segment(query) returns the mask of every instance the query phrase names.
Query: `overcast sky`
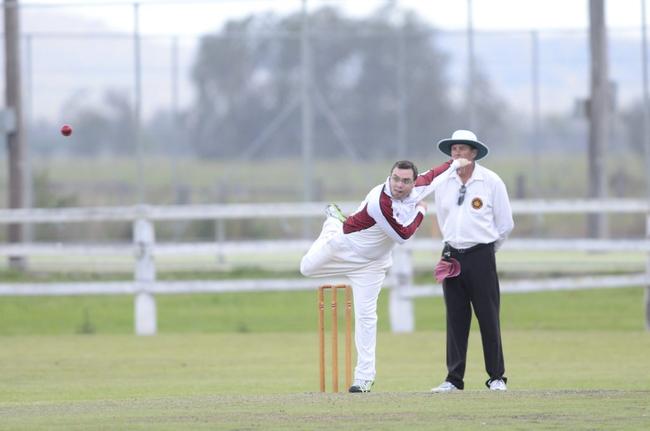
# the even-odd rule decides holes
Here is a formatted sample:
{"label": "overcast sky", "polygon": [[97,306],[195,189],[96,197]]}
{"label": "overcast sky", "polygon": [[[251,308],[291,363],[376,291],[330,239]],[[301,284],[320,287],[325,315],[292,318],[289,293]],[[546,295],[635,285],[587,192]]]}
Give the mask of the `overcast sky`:
{"label": "overcast sky", "polygon": [[[185,0],[140,0],[140,28],[143,33],[154,34],[200,34],[218,29],[226,20],[269,11],[284,14],[300,10],[303,0]],[[588,0],[472,0],[474,28],[487,30],[576,29],[586,28],[588,23]],[[133,0],[93,0],[77,1],[47,0],[22,0],[20,4],[30,9],[39,9],[47,5],[54,6],[61,12],[89,17],[114,30],[129,31],[133,28]],[[399,5],[419,12],[422,17],[439,29],[463,29],[467,23],[468,0],[398,0]],[[641,24],[641,0],[608,0],[606,4],[607,23],[612,28],[639,28]],[[334,5],[352,15],[362,15],[367,14],[386,2],[382,0],[308,0],[308,8],[314,9],[324,5]]]}
{"label": "overcast sky", "polygon": [[[68,33],[81,33],[114,31],[128,33],[133,32],[134,0],[22,0],[22,30],[26,33],[40,34],[52,43],[34,44],[34,92],[39,98],[33,101],[34,115],[53,116],[52,111],[60,112],[63,101],[71,100],[80,88],[94,90],[95,97],[101,97],[103,87],[128,88],[132,82],[129,65],[131,60],[128,41],[116,48],[108,40],[93,39],[97,56],[79,53],[83,46],[82,39],[66,39]],[[192,102],[193,92],[188,78],[199,35],[216,32],[227,20],[271,11],[280,14],[296,13],[301,10],[302,0],[140,0],[140,29],[143,35],[185,35],[179,59],[181,74],[180,104],[185,107]],[[584,30],[588,27],[588,0],[472,0],[474,25],[477,30],[504,30],[561,29]],[[152,45],[147,45],[145,91],[145,113],[152,113],[161,106],[169,103],[170,93],[160,89],[169,87],[169,39],[161,37],[159,49]],[[441,30],[464,30],[467,24],[467,0],[398,0],[398,5],[418,12],[422,18]],[[564,97],[554,99],[546,90],[544,109],[567,109],[565,105],[584,95],[585,83],[582,69],[573,62],[566,62],[567,69],[557,64],[546,64],[544,79],[561,81],[550,84]],[[639,50],[634,47],[629,50],[612,56],[612,79],[620,81],[619,95],[622,102],[639,94],[640,81],[630,79],[629,74],[640,77]],[[641,22],[641,0],[608,0],[606,4],[607,21],[610,29],[630,29],[631,38],[638,39]],[[314,10],[325,5],[334,5],[353,16],[364,16],[378,9],[387,0],[309,0],[309,8]],[[488,71],[495,77],[501,76],[501,81],[495,80],[495,86],[514,103],[521,103],[521,98],[528,100],[530,92],[517,86],[512,77],[511,67],[505,76],[503,70]],[[528,86],[528,71],[524,66],[519,85]],[[456,56],[452,66],[462,71],[464,58]],[[63,51],[53,59],[45,56],[56,47]],[[567,84],[577,95],[565,98]],[[113,48],[118,50],[122,62],[115,63]],[[67,34],[63,39],[49,37],[59,33]],[[618,32],[617,37],[628,37],[626,32]],[[520,57],[525,66],[528,57]],[[571,51],[572,58],[576,57],[576,51]]]}

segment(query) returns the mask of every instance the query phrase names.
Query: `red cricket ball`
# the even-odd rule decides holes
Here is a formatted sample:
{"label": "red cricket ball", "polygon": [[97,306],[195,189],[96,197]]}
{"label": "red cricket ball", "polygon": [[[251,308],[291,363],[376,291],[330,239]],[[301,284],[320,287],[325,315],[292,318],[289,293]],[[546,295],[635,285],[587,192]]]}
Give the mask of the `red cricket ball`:
{"label": "red cricket ball", "polygon": [[61,128],[61,130],[60,131],[63,136],[70,136],[72,133],[72,128],[70,125],[66,124],[64,124]]}

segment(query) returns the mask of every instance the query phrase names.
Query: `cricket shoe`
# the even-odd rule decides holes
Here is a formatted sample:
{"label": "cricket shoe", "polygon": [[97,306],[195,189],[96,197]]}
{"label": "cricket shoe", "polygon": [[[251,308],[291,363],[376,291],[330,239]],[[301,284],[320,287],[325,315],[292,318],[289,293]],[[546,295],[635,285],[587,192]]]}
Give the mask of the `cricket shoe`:
{"label": "cricket shoe", "polygon": [[452,382],[446,381],[444,382],[438,386],[431,389],[432,394],[433,393],[442,393],[458,391],[461,389],[457,388]]}
{"label": "cricket shoe", "polygon": [[326,208],[325,212],[328,217],[332,217],[338,220],[342,223],[345,222],[347,217],[343,214],[338,205],[334,204],[329,204]]}
{"label": "cricket shoe", "polygon": [[502,379],[495,379],[488,382],[488,386],[490,390],[495,391],[506,391],[507,387],[505,381]]}
{"label": "cricket shoe", "polygon": [[352,385],[349,389],[350,394],[351,393],[359,393],[370,392],[372,385],[373,387],[374,381],[372,380],[367,380],[355,379]]}

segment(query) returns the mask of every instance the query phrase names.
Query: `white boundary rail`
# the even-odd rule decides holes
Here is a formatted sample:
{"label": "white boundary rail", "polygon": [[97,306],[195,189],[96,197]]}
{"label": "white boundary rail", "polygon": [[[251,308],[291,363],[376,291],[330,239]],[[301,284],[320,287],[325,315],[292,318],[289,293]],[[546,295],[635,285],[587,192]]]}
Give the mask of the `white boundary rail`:
{"label": "white boundary rail", "polygon": [[[0,283],[0,295],[68,295],[135,294],[135,334],[150,335],[157,333],[157,321],[154,294],[300,290],[315,289],[323,281],[307,279],[273,280],[181,281],[157,281],[154,256],[190,254],[225,255],[244,253],[271,253],[277,250],[304,252],[312,242],[305,240],[181,243],[155,244],[154,222],[166,220],[231,219],[264,219],[322,217],[325,203],[283,203],[277,204],[257,204],[107,207],[49,209],[0,209],[0,224],[29,223],[133,222],[133,244],[95,245],[36,243],[0,244],[0,256],[28,256],[65,254],[70,255],[132,255],[135,262],[134,280],[122,282],[34,283]],[[537,280],[530,279],[502,283],[502,292],[527,292],[543,290],[575,289],[646,285],[645,315],[646,327],[650,329],[650,208],[646,201],[614,199],[600,201],[590,200],[555,201],[529,200],[514,201],[512,205],[515,215],[605,213],[625,213],[646,214],[646,238],[622,240],[592,239],[509,239],[504,246],[505,250],[598,251],[647,252],[646,273],[617,276],[587,277],[571,277]],[[413,299],[417,297],[442,295],[440,286],[432,285],[413,287],[412,282],[412,264],[409,250],[434,250],[441,247],[439,242],[429,239],[414,239],[405,246],[396,248],[394,255],[395,263],[385,285],[390,286],[390,309],[391,329],[397,333],[414,330]],[[356,209],[357,203],[344,203],[340,206],[347,212]]]}

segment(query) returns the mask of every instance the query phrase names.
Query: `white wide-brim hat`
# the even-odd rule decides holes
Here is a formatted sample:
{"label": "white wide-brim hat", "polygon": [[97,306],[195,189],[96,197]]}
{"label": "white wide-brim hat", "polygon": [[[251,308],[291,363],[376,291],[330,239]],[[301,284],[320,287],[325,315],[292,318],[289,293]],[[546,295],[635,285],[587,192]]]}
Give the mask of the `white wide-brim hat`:
{"label": "white wide-brim hat", "polygon": [[468,130],[456,130],[450,139],[444,139],[438,142],[438,148],[445,154],[451,156],[451,146],[455,144],[465,144],[477,149],[477,154],[475,161],[484,158],[489,152],[489,148],[479,141],[474,133]]}

